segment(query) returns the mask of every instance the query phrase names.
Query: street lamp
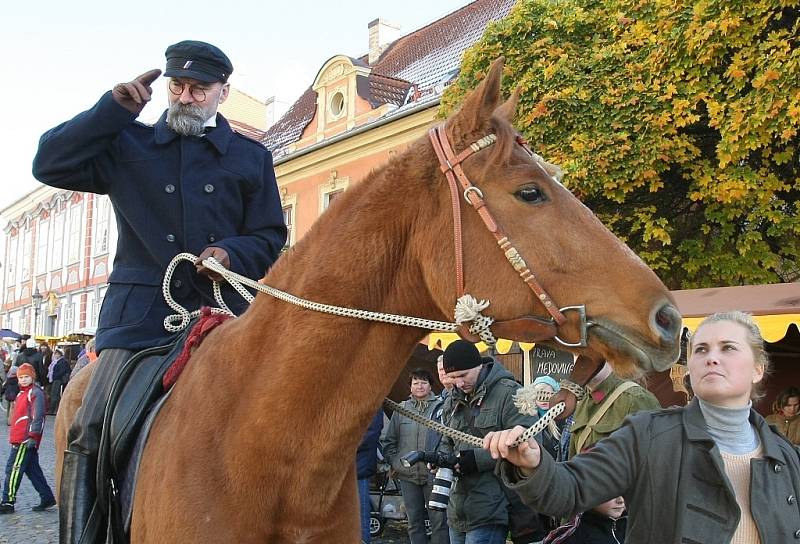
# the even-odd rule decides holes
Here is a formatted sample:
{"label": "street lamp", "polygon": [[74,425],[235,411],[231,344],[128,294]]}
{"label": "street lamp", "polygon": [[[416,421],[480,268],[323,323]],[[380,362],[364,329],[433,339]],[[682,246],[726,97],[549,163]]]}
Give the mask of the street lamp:
{"label": "street lamp", "polygon": [[34,307],[34,321],[32,329],[32,336],[35,337],[36,335],[36,330],[38,323],[38,317],[40,309],[40,305],[43,297],[39,290],[37,285],[34,292],[32,295],[32,299]]}

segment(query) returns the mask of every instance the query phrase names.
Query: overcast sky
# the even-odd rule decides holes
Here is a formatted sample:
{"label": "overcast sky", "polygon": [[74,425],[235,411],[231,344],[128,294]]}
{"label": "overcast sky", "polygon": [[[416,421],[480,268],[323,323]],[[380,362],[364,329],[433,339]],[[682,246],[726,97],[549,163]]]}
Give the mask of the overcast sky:
{"label": "overcast sky", "polygon": [[[6,75],[0,88],[5,126],[0,133],[1,174],[0,209],[6,207],[38,186],[29,172],[40,134],[93,105],[102,94],[118,82],[127,81],[152,68],[163,68],[165,47],[188,38],[214,43],[231,58],[235,70],[229,82],[234,86],[262,100],[272,96],[291,104],[312,82],[322,64],[336,53],[357,57],[368,51],[368,22],[380,17],[399,24],[405,35],[467,4],[468,0],[340,1],[222,1],[200,0],[191,2],[140,0],[136,2],[119,2],[112,0],[34,0],[5,2],[0,19],[0,43]],[[154,120],[166,106],[163,78],[156,82],[154,98],[141,117]]]}

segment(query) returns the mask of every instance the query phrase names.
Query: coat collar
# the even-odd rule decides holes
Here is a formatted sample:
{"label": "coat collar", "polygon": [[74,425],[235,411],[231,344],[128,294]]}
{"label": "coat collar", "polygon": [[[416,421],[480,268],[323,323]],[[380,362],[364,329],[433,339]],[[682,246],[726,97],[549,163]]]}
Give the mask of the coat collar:
{"label": "coat collar", "polygon": [[[233,136],[233,132],[228,122],[221,114],[217,113],[216,122],[216,128],[207,134],[205,137],[217,150],[221,154],[226,154],[228,147]],[[168,126],[166,121],[167,117],[167,111],[165,110],[155,126],[155,143],[161,145],[167,144],[179,136],[179,135]]]}
{"label": "coat collar", "polygon": [[[707,426],[697,399],[695,398],[683,409],[683,419],[685,432],[688,439],[695,442],[708,442],[710,447],[714,447],[715,443],[707,430]],[[764,458],[769,458],[782,464],[786,464],[786,459],[776,441],[771,430],[762,416],[751,408],[749,419],[759,436]]]}

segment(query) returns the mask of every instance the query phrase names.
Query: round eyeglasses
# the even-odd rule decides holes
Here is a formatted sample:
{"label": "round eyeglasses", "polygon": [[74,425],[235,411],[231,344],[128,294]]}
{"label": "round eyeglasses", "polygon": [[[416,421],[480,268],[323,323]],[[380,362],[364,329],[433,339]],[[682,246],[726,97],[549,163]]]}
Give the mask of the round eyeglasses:
{"label": "round eyeglasses", "polygon": [[204,89],[201,88],[175,79],[171,79],[168,86],[171,93],[177,96],[179,96],[183,94],[185,88],[188,87],[191,95],[195,101],[200,102],[204,101],[206,97],[206,93]]}

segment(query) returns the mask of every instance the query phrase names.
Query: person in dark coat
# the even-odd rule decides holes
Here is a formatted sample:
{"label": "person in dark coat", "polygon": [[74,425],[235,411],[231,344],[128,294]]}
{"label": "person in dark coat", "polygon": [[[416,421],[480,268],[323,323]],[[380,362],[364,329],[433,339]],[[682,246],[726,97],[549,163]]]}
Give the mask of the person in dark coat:
{"label": "person in dark coat", "polygon": [[[172,334],[164,330],[164,318],[171,312],[161,293],[161,280],[168,265],[176,254],[184,252],[200,255],[194,267],[184,264],[177,267],[170,286],[171,295],[184,307],[192,310],[213,302],[212,280],[219,277],[200,263],[204,258],[213,257],[228,269],[250,278],[261,278],[276,259],[287,238],[271,154],[262,145],[232,131],[228,122],[216,109],[229,96],[228,78],[234,68],[226,55],[215,46],[199,41],[184,41],[166,48],[169,107],[153,127],[135,121],[151,97],[151,86],[162,71],[153,69],[128,82],[117,84],[90,109],[43,134],[33,165],[33,175],[45,184],[59,188],[108,195],[115,211],[118,234],[117,250],[96,333],[97,368],[69,433],[60,495],[61,543],[79,542],[97,493],[92,486],[105,404],[111,385],[120,368],[136,351],[168,343]],[[240,314],[248,304],[230,288],[222,288],[229,307]],[[82,541],[94,541],[87,534]]]}
{"label": "person in dark coat", "polygon": [[622,495],[628,508],[627,542],[696,542],[705,544],[784,543],[800,539],[800,450],[774,429],[752,407],[752,400],[763,394],[762,380],[769,372],[769,362],[759,329],[751,316],[738,311],[711,315],[700,324],[690,339],[687,364],[695,397],[686,407],[639,413],[626,419],[624,425],[590,450],[564,463],[557,463],[532,440],[526,441],[515,448],[509,447],[524,430],[519,427],[487,435],[483,442],[494,458],[504,458],[496,467],[505,484],[517,491],[526,503],[550,515],[571,515],[591,507],[611,497]]}
{"label": "person in dark coat", "polygon": [[51,380],[50,416],[57,413],[62,393],[69,380],[71,369],[69,362],[60,349],[56,349],[53,353],[53,357],[56,361],[52,363],[52,372],[50,372]]}
{"label": "person in dark coat", "polygon": [[[19,388],[17,375],[18,367],[9,365],[9,368],[5,375],[5,376],[0,392],[3,396],[3,400],[6,410],[7,425],[10,426],[12,422],[14,403],[19,392]],[[10,358],[6,361],[10,363]]]}
{"label": "person in dark coat", "polygon": [[369,483],[371,478],[377,473],[378,448],[380,435],[383,428],[384,416],[383,408],[380,408],[373,418],[357,450],[356,461],[356,468],[360,506],[360,515],[363,543],[370,544],[370,526],[371,504]]}
{"label": "person in dark coat", "polygon": [[624,544],[626,527],[625,506],[623,497],[616,497],[582,514],[577,516],[550,532],[541,544]]}
{"label": "person in dark coat", "polygon": [[21,365],[26,363],[31,364],[36,373],[36,383],[44,387],[48,383],[46,380],[47,370],[44,364],[43,353],[39,351],[35,340],[31,337],[27,338],[23,347],[16,356],[14,366],[20,367]]}

